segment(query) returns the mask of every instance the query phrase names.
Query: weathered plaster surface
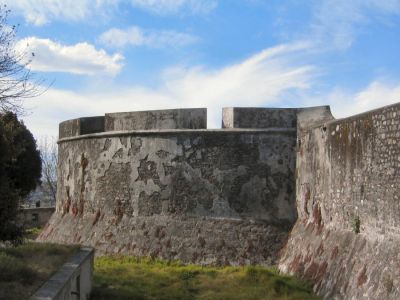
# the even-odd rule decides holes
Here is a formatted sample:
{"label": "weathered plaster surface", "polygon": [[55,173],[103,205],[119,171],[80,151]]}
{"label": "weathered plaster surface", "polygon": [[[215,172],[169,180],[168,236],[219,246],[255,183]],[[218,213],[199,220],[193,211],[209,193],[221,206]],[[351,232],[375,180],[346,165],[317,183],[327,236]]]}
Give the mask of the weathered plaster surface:
{"label": "weathered plaster surface", "polygon": [[60,141],[59,150],[58,188],[56,213],[40,237],[41,240],[57,242],[78,243],[94,246],[99,253],[122,253],[154,256],[190,262],[224,264],[242,264],[247,263],[272,264],[276,260],[278,252],[296,218],[294,202],[294,180],[296,132],[292,130],[237,131],[233,130],[207,131],[190,131],[139,132],[126,135],[98,135]]}
{"label": "weathered plaster surface", "polygon": [[304,127],[299,130],[297,157],[297,181],[296,186],[298,219],[280,259],[280,269],[285,272],[295,273],[313,282],[316,291],[327,298],[348,299],[400,299],[400,293],[400,167],[400,105],[398,104],[346,119],[331,121],[308,130]]}

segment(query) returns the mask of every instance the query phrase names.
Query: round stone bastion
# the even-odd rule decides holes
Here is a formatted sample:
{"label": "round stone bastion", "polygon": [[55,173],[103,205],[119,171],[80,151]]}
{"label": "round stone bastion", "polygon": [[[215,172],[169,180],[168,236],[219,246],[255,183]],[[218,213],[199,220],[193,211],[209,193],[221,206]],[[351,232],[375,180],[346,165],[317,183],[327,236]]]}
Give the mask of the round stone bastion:
{"label": "round stone bastion", "polygon": [[[207,109],[185,109],[113,113],[98,117],[81,118],[62,122],[59,128],[59,155],[56,211],[39,237],[38,241],[79,244],[95,247],[97,254],[123,254],[168,259],[178,259],[186,263],[226,265],[255,264],[269,265],[274,264],[297,217],[295,201],[296,134],[298,112],[306,109],[248,108],[223,108],[222,129],[206,129],[207,119]],[[326,111],[328,107],[308,108],[311,111]]]}

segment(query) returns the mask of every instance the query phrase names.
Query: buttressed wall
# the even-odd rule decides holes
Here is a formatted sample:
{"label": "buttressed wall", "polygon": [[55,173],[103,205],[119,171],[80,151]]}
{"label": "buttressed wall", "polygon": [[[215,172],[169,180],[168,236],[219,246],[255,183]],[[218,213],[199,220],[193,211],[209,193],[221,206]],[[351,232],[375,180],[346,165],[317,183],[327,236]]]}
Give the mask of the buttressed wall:
{"label": "buttressed wall", "polygon": [[[57,205],[56,212],[39,238],[46,241],[69,243],[79,243],[94,246],[99,253],[120,253],[176,259],[188,262],[223,264],[243,264],[247,263],[270,264],[275,263],[288,234],[296,219],[295,198],[295,180],[294,176],[297,109],[248,109],[226,108],[223,114],[224,129],[206,130],[206,109],[193,109],[107,114],[103,117],[81,118],[60,123]],[[326,106],[309,110],[326,111]]]}

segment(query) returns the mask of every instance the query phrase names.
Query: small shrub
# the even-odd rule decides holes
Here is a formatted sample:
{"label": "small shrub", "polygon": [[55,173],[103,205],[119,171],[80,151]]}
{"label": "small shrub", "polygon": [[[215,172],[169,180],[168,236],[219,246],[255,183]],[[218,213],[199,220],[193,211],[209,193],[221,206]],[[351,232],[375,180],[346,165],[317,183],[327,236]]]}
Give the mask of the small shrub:
{"label": "small shrub", "polygon": [[42,229],[36,227],[34,228],[26,229],[24,235],[25,239],[28,240],[35,240],[40,233]]}
{"label": "small shrub", "polygon": [[180,279],[186,281],[193,279],[200,273],[197,271],[183,270],[179,275]]}

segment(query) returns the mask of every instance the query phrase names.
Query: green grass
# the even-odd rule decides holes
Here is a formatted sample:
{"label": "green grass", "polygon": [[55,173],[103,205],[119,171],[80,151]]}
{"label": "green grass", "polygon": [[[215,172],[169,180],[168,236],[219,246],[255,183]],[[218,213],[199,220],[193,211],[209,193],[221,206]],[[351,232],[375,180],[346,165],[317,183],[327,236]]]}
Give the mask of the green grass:
{"label": "green grass", "polygon": [[27,299],[56,271],[60,268],[69,256],[79,248],[75,246],[69,246],[39,243],[33,243],[29,242],[16,247],[12,247],[0,248],[0,299],[14,300]]}
{"label": "green grass", "polygon": [[101,300],[106,299],[138,299],[242,299],[280,299],[284,300],[318,299],[307,284],[293,277],[280,275],[277,270],[257,266],[237,267],[205,267],[194,265],[184,265],[178,262],[169,262],[146,259],[138,259],[131,257],[100,257],[95,260],[94,281],[94,288],[91,299]]}

